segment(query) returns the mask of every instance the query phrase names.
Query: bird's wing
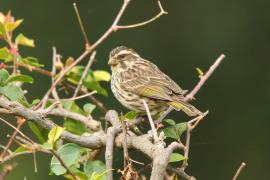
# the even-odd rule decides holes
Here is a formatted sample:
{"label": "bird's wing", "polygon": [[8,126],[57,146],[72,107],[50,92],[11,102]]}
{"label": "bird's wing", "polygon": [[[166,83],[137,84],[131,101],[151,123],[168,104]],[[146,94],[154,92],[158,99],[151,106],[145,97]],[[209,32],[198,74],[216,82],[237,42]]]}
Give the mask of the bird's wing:
{"label": "bird's wing", "polygon": [[149,97],[156,99],[166,100],[169,101],[173,101],[173,96],[182,96],[184,92],[177,84],[166,75],[157,68],[157,66],[148,61],[144,60],[140,60],[140,61],[134,63],[132,67],[126,71],[121,73],[121,79],[122,81],[120,83],[121,87],[128,91],[142,96]]}

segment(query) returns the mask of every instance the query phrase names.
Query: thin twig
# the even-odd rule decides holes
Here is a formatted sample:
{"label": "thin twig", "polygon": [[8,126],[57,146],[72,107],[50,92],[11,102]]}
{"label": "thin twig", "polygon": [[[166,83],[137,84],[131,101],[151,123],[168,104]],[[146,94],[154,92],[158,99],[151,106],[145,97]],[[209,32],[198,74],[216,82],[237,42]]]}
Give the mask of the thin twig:
{"label": "thin twig", "polygon": [[[43,75],[50,76],[48,77],[52,76],[51,72],[47,70],[37,67],[31,66],[26,64],[20,63],[18,63],[18,66],[23,68],[31,72],[34,71],[32,72],[36,72]],[[2,68],[9,69],[13,69],[13,65],[6,65],[4,64]]]}
{"label": "thin twig", "polygon": [[187,123],[186,135],[186,139],[184,151],[184,157],[187,159],[183,161],[181,169],[184,171],[185,169],[188,165],[188,160],[190,145],[191,134],[192,130],[194,130],[201,121],[208,113],[208,111],[207,111],[201,115],[196,117],[188,122]]}
{"label": "thin twig", "polygon": [[[226,56],[223,54],[221,54],[215,61],[214,63],[208,70],[205,74],[205,75],[201,77],[199,82],[197,84],[189,94],[185,96],[184,100],[187,101],[188,101],[192,100],[197,93],[207,80],[212,74]],[[159,119],[154,122],[159,123],[174,109],[171,107],[170,107],[159,117]]]}
{"label": "thin twig", "polygon": [[69,98],[65,99],[61,99],[61,100],[68,101],[72,101],[84,98],[90,96],[91,96],[97,93],[97,91],[95,90],[91,92],[80,96]]}
{"label": "thin twig", "polygon": [[[47,92],[44,97],[47,97],[51,94],[52,90],[58,85],[66,74],[75,66],[79,63],[90,53],[98,46],[112,33],[118,30],[118,23],[123,15],[127,7],[131,0],[123,0],[123,3],[115,19],[110,27],[95,43],[89,47],[87,47],[85,51],[69,66],[62,70],[58,77]],[[39,104],[35,107],[39,108],[46,100],[47,99],[43,98]]]}
{"label": "thin twig", "polygon": [[169,13],[165,11],[162,6],[160,1],[158,1],[159,9],[160,7],[160,12],[155,16],[150,19],[143,22],[138,23],[130,25],[118,25],[117,28],[120,29],[125,29],[134,28],[138,27],[143,26],[152,22],[156,20],[162,16],[163,15],[167,14]]}
{"label": "thin twig", "polygon": [[2,152],[0,156],[0,160],[4,159],[4,158],[6,154],[6,153],[11,145],[16,135],[20,130],[21,126],[22,127],[26,120],[24,118],[16,116],[17,122],[17,126],[15,130],[9,140],[6,146],[6,147],[3,152]]}
{"label": "thin twig", "polygon": [[149,122],[152,130],[154,141],[156,144],[158,142],[158,138],[157,131],[156,129],[151,115],[150,112],[149,108],[146,102],[144,101],[146,100],[142,100],[143,103],[145,107]]}
{"label": "thin twig", "polygon": [[[93,96],[88,96],[87,98],[91,101],[101,110],[105,113],[108,111],[108,108],[100,101]],[[68,90],[75,90],[76,88],[76,87],[68,83],[63,82],[63,83]],[[86,94],[89,92],[85,89],[81,89],[79,92],[79,94]]]}
{"label": "thin twig", "polygon": [[19,132],[18,133],[28,140],[32,143],[34,143],[33,140],[32,140],[27,136],[23,133],[17,128],[7,121],[0,117],[0,120],[15,130]]}
{"label": "thin twig", "polygon": [[74,92],[73,97],[74,98],[75,98],[81,89],[82,86],[84,81],[88,74],[88,72],[90,68],[94,61],[96,55],[96,51],[94,51],[91,55],[89,60],[80,79],[80,80]]}
{"label": "thin twig", "polygon": [[79,21],[80,28],[84,38],[86,45],[86,46],[90,47],[90,44],[86,33],[85,29],[83,25],[83,23],[80,16],[79,11],[77,7],[76,3],[73,3],[73,6],[77,17],[78,23]]}
{"label": "thin twig", "polygon": [[198,83],[193,89],[186,97],[185,95],[185,101],[187,101],[192,100],[197,93],[204,84],[206,81],[212,74],[215,70],[220,64],[225,57],[224,53],[223,55],[222,53],[216,60],[214,63],[202,77],[201,77],[199,82]]}
{"label": "thin twig", "polygon": [[60,156],[56,153],[58,152],[55,152],[55,151],[51,149],[50,151],[58,160],[62,166],[66,169],[67,173],[71,175],[74,179],[74,180],[78,180],[78,179],[74,173],[72,172],[71,171],[67,166]]}
{"label": "thin twig", "polygon": [[237,170],[232,180],[237,180],[238,176],[239,176],[243,169],[246,165],[245,161],[244,163],[243,161],[240,166]]}

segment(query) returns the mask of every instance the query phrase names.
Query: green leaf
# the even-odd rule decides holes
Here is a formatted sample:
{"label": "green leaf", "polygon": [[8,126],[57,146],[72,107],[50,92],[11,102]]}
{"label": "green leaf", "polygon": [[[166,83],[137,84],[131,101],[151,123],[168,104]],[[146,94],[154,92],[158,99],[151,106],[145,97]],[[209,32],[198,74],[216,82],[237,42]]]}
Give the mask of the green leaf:
{"label": "green leaf", "polygon": [[20,20],[16,20],[16,21],[12,23],[10,22],[6,24],[6,28],[8,32],[11,32],[15,30],[23,21],[23,19],[18,19]]}
{"label": "green leaf", "polygon": [[65,118],[63,125],[66,129],[67,131],[72,133],[74,134],[81,135],[87,131],[87,129],[85,125],[86,124],[82,124],[84,123],[68,118]]}
{"label": "green leaf", "polygon": [[97,106],[90,103],[88,103],[84,105],[83,108],[85,113],[87,114],[91,114],[92,112],[96,107]]}
{"label": "green leaf", "polygon": [[187,127],[187,123],[183,122],[185,123],[179,123],[177,124],[163,129],[164,134],[165,132],[166,137],[169,137],[177,140],[180,141],[180,138],[183,133],[184,132],[185,132]]}
{"label": "green leaf", "polygon": [[79,113],[80,114],[85,115],[84,111],[73,101],[69,101],[63,100],[62,102],[64,109],[69,110],[73,112]]}
{"label": "green leaf", "polygon": [[166,120],[162,120],[167,123],[168,123],[168,124],[173,126],[176,125],[175,121],[171,119],[164,119]]}
{"label": "green leaf", "polygon": [[178,162],[183,160],[187,160],[187,158],[180,154],[176,153],[172,153],[170,156],[169,162]]}
{"label": "green leaf", "polygon": [[172,126],[165,128],[162,130],[164,132],[165,136],[170,138],[177,139],[178,141],[179,138],[176,132],[174,127]]}
{"label": "green leaf", "polygon": [[13,101],[17,101],[23,98],[24,98],[24,94],[21,88],[12,84],[9,84],[9,85],[2,87],[0,87],[0,94],[2,94],[8,98],[9,99]]}
{"label": "green leaf", "polygon": [[8,83],[16,81],[29,83],[33,83],[33,81],[34,81],[32,77],[27,75],[13,75],[9,76],[9,78],[7,79],[7,83]]}
{"label": "green leaf", "polygon": [[44,128],[40,126],[29,121],[28,120],[28,125],[31,130],[37,137],[40,143],[45,143],[47,140],[48,134],[48,130],[47,130]]}
{"label": "green leaf", "polygon": [[40,101],[40,99],[34,99],[31,104],[32,105],[37,105]]}
{"label": "green leaf", "polygon": [[137,112],[133,111],[130,111],[128,112],[123,116],[128,120],[132,120],[137,116]]}
{"label": "green leaf", "polygon": [[110,73],[106,72],[108,71],[100,70],[95,70],[93,73],[93,75],[96,81],[108,81],[106,82],[110,81],[111,76]]}
{"label": "green leaf", "polygon": [[6,83],[7,78],[8,80],[9,75],[8,71],[4,69],[1,69],[0,72],[0,86],[4,86]]}
{"label": "green leaf", "polygon": [[203,71],[199,68],[197,67],[196,69],[199,75],[199,79],[200,78],[204,75]]}
{"label": "green leaf", "polygon": [[7,35],[6,34],[6,32],[4,24],[1,22],[0,23],[0,37],[3,36]]}
{"label": "green leaf", "polygon": [[[89,71],[83,83],[83,86],[90,90],[96,90],[98,94],[105,95],[103,96],[108,96],[106,89],[102,88],[99,83],[98,80],[97,82],[93,76],[93,73],[90,71]],[[68,81],[73,84],[77,85],[78,84],[81,77],[84,71],[85,67],[83,66],[76,66],[71,69],[71,70],[67,75],[67,81]]]}
{"label": "green leaf", "polygon": [[88,160],[84,165],[84,172],[90,177],[92,177],[94,173],[95,177],[100,176],[100,178],[105,180],[106,178],[106,173],[103,172],[106,172],[106,168],[104,163],[103,162],[98,160],[94,161]]}
{"label": "green leaf", "polygon": [[4,47],[0,49],[0,59],[3,60],[5,61],[3,62],[8,62],[12,61],[12,57],[13,57],[10,53],[8,49],[9,48]]}
{"label": "green leaf", "polygon": [[181,137],[182,134],[186,131],[187,127],[187,123],[185,122],[181,123],[179,123],[175,125],[175,127],[177,131],[179,137]]}
{"label": "green leaf", "polygon": [[30,150],[26,148],[22,146],[19,147],[13,152],[18,153],[27,151]]}
{"label": "green leaf", "polygon": [[[86,125],[80,122],[69,118],[65,118],[64,123],[65,124],[63,124],[67,131],[80,135],[87,131]],[[73,101],[62,101],[62,102],[64,109],[84,115],[85,115],[85,112]]]}
{"label": "green leaf", "polygon": [[17,45],[22,45],[31,47],[35,47],[34,40],[28,38],[21,33],[16,37],[15,42]]}
{"label": "green leaf", "polygon": [[[73,166],[78,166],[79,164],[80,157],[82,152],[82,148],[81,147],[77,145],[72,143],[68,143],[60,147],[56,152],[63,161],[68,168],[72,167]],[[61,164],[55,156],[53,156],[50,166],[51,171],[56,175],[62,175],[66,173],[66,170]]]}
{"label": "green leaf", "polygon": [[25,64],[36,67],[43,67],[44,65],[39,63],[38,59],[34,57],[25,57],[27,58],[22,58],[21,61],[24,65]]}
{"label": "green leaf", "polygon": [[48,143],[52,145],[54,145],[56,141],[60,138],[61,134],[64,132],[65,128],[57,126],[53,128],[52,128],[49,133],[48,136]]}

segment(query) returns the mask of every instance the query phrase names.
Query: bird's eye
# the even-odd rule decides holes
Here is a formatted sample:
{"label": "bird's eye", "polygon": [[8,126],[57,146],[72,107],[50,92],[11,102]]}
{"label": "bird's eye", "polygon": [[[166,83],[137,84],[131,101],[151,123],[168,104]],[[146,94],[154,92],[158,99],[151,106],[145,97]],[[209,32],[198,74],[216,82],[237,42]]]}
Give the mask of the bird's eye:
{"label": "bird's eye", "polygon": [[119,57],[117,58],[122,59],[124,58],[128,55],[126,54],[121,54],[117,56]]}

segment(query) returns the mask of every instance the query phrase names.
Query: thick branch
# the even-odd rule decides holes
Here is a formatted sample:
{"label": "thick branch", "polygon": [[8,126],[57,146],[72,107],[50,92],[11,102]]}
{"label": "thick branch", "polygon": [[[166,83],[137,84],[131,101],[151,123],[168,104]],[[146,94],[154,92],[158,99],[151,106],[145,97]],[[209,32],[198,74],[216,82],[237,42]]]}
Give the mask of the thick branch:
{"label": "thick branch", "polygon": [[113,126],[108,128],[107,131],[106,147],[105,156],[107,173],[107,179],[109,180],[113,180],[113,153],[115,136],[120,132],[120,127],[119,129],[120,123],[118,118],[118,114],[114,111],[110,110],[106,115],[105,119],[108,121],[110,121]]}
{"label": "thick branch", "polygon": [[87,126],[89,128],[95,131],[99,130],[101,129],[101,125],[99,121],[94,120],[93,118],[84,116],[80,114],[73,112],[67,110],[62,108],[55,108],[46,114],[50,115],[62,117],[66,118],[70,118],[81,122]]}
{"label": "thick branch", "polygon": [[[56,126],[51,120],[44,117],[43,114],[38,111],[26,108],[19,104],[20,103],[10,101],[3,97],[0,97],[0,107],[4,108],[9,111],[9,114],[18,115],[23,117],[28,120],[30,120],[44,128],[49,130]],[[95,149],[99,148],[103,146],[105,141],[105,137],[103,132],[100,132],[94,133],[88,136],[81,136],[75,135],[66,131],[60,136],[64,139],[64,140],[75,143],[84,147],[87,147]]]}

